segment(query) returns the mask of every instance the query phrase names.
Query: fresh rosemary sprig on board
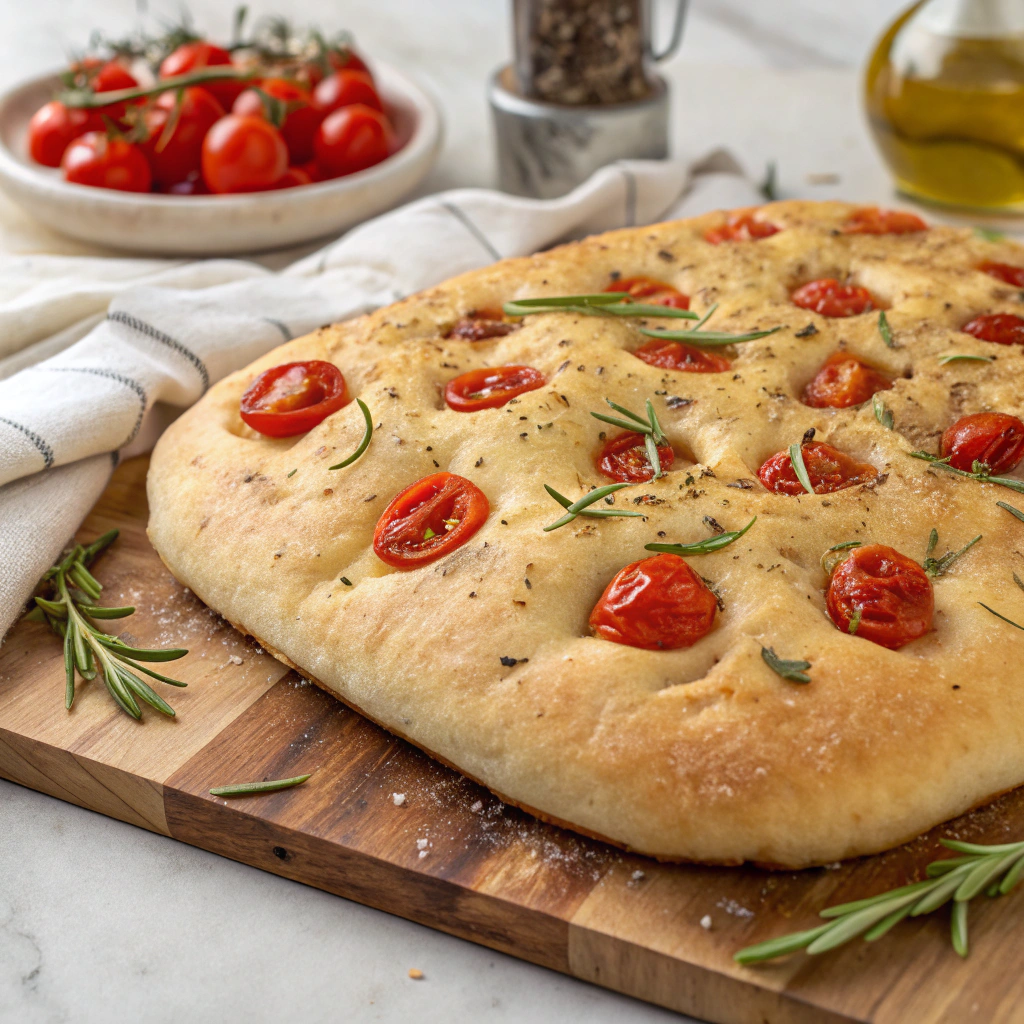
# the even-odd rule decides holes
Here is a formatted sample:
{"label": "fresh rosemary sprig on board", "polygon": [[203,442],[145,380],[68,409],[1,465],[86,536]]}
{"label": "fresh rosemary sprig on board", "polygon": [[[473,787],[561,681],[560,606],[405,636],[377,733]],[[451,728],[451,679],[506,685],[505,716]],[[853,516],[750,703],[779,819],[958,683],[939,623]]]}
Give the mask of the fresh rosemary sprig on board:
{"label": "fresh rosemary sprig on board", "polygon": [[92,680],[101,675],[110,695],[121,710],[136,719],[142,718],[137,697],[172,718],[176,712],[136,673],[142,673],[167,684],[183,687],[187,684],[156,672],[140,663],[178,660],[189,652],[184,649],[151,650],[131,647],[116,637],[100,630],[93,621],[121,618],[135,613],[134,607],[104,607],[96,604],[103,587],[87,569],[91,562],[119,536],[117,529],[108,532],[86,547],[76,544],[64,559],[49,569],[42,580],[49,585],[50,597],[35,597],[35,607],[26,618],[47,622],[63,640],[66,681],[65,706],[70,710],[74,701],[76,671],[84,680]]}
{"label": "fresh rosemary sprig on board", "polygon": [[952,900],[954,904],[951,925],[952,942],[957,954],[966,957],[968,952],[967,911],[968,902],[983,892],[992,897],[1006,895],[1024,876],[1024,842],[988,846],[943,839],[941,844],[963,856],[934,861],[926,867],[927,879],[871,897],[827,908],[818,915],[831,920],[815,928],[770,940],[742,949],[733,956],[738,963],[748,965],[772,959],[804,949],[811,955],[823,953],[862,935],[865,941],[872,942],[880,938],[906,917],[914,917],[932,912]]}
{"label": "fresh rosemary sprig on board", "polygon": [[942,458],[923,451],[915,451],[908,454],[912,457],[929,462],[933,465],[958,475],[1000,485],[1024,494],[1024,480],[1006,477],[990,475],[988,466],[975,460],[972,465],[972,471],[963,471],[948,464],[949,456]]}
{"label": "fresh rosemary sprig on board", "polygon": [[620,489],[631,486],[627,483],[616,483],[597,488],[575,502],[561,494],[545,483],[545,490],[566,510],[566,514],[555,522],[543,528],[545,532],[549,532],[567,524],[579,516],[595,518],[626,517],[643,517],[643,513],[627,510],[591,510],[589,506]]}
{"label": "fresh rosemary sprig on board", "polygon": [[278,791],[300,785],[310,778],[312,773],[309,773],[287,779],[237,784],[214,788],[209,790],[210,795],[225,797],[246,796]]}
{"label": "fresh rosemary sprig on board", "polygon": [[721,533],[701,541],[685,544],[652,543],[645,545],[645,550],[663,553],[677,554],[681,556],[711,553],[727,546],[741,537],[753,526],[757,519],[756,515],[748,524],[738,531],[729,531]]}
{"label": "fresh rosemary sprig on board", "polygon": [[656,479],[664,475],[661,466],[660,457],[657,450],[658,445],[664,443],[666,439],[657,417],[650,399],[646,400],[645,407],[647,414],[646,418],[640,416],[606,398],[607,404],[614,410],[629,418],[628,420],[616,418],[603,413],[591,412],[592,417],[632,432],[645,434],[645,448]]}

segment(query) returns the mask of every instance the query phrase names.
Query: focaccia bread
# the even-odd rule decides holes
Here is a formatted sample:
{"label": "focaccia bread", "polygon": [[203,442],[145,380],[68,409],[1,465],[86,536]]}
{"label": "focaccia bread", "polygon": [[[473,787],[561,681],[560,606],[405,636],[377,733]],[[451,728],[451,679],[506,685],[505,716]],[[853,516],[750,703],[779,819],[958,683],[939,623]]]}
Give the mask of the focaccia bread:
{"label": "focaccia bread", "polygon": [[[769,237],[708,242],[728,214],[618,231],[472,272],[369,315],[296,339],[222,381],[168,429],[154,452],[149,474],[150,538],[172,573],[218,613],[346,703],[517,805],[549,820],[659,858],[725,863],[818,864],[888,848],[1024,782],[1024,633],[980,605],[1024,623],[1024,598],[1012,574],[1024,575],[1024,524],[996,501],[1024,507],[1024,495],[910,456],[915,449],[938,453],[942,431],[964,414],[991,411],[1023,415],[1021,346],[982,341],[960,329],[979,314],[1024,312],[1018,289],[977,268],[987,260],[1024,266],[1024,251],[968,230],[939,227],[904,233],[849,233],[858,208],[838,203],[781,202],[757,210],[754,219],[780,229]],[[524,317],[503,335],[475,341],[451,328],[462,318],[521,298],[596,293],[638,275],[665,282],[686,294],[698,314],[720,303],[706,329],[736,332],[782,328],[769,336],[713,351],[729,358],[729,370],[702,373],[660,369],[631,354],[647,341],[635,319],[565,312]],[[734,544],[685,559],[717,595],[719,608],[710,633],[688,648],[650,651],[593,636],[587,618],[610,580],[653,542],[690,543],[745,526],[757,522]],[[933,580],[935,612],[931,631],[896,651],[836,627],[826,608],[823,552],[847,541],[888,545],[917,562],[961,549],[978,534],[983,538]],[[445,557],[408,571],[387,565],[372,550],[375,525],[394,495],[439,470],[465,476],[486,494],[490,513],[475,535]],[[242,423],[238,402],[259,373],[278,364],[309,359],[333,362],[370,411],[375,429],[367,452],[345,469],[328,470],[357,448],[365,423],[354,400],[303,435],[273,440]],[[650,398],[676,459],[665,476],[624,489],[594,508],[641,510],[643,518],[584,518],[544,533],[563,512],[544,484],[574,501],[606,480],[594,457],[613,428],[590,416],[609,400],[640,413]],[[810,428],[824,441],[876,471],[875,479],[831,493],[772,493],[757,477],[765,460],[799,442]],[[850,352],[895,381],[875,404],[815,409],[801,400],[805,386],[836,351]],[[456,413],[444,402],[445,383],[470,369],[511,364],[534,367],[547,383],[498,408]],[[792,291],[821,277],[865,287],[886,311],[888,342],[876,311],[833,318],[794,305]],[[766,664],[761,649],[810,664],[808,684],[784,678]],[[942,362],[949,353],[992,358]]]}

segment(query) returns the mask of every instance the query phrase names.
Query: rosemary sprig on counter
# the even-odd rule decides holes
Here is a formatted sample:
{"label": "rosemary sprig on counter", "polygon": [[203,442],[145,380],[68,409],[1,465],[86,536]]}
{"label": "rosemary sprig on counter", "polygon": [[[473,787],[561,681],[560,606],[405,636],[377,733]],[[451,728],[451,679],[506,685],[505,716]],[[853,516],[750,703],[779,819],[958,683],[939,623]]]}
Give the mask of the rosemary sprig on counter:
{"label": "rosemary sprig on counter", "polygon": [[1004,896],[1024,878],[1024,842],[999,845],[980,845],[945,839],[941,844],[963,856],[934,861],[927,866],[926,879],[871,897],[827,908],[819,914],[828,922],[815,928],[770,940],[742,949],[733,956],[737,963],[747,965],[776,958],[803,949],[812,955],[823,953],[860,936],[870,943],[879,939],[905,918],[930,913],[952,900],[954,904],[951,925],[952,942],[957,954],[966,957],[968,952],[967,911],[969,901],[984,892],[991,897]]}
{"label": "rosemary sprig on counter", "polygon": [[1007,487],[1020,493],[1024,493],[1024,480],[1006,477],[990,475],[988,466],[975,460],[972,465],[972,471],[963,471],[948,464],[949,456],[942,458],[923,451],[915,451],[908,454],[912,457],[929,462],[933,465],[958,475]]}
{"label": "rosemary sprig on counter", "polygon": [[357,398],[356,402],[363,414],[365,425],[363,438],[354,452],[341,462],[327,468],[332,471],[344,468],[353,463],[366,451],[372,437],[373,431],[371,414],[367,406],[362,400]]}
{"label": "rosemary sprig on counter", "polygon": [[779,658],[773,648],[761,646],[761,656],[770,669],[784,679],[801,684],[807,684],[811,682],[810,676],[805,671],[811,667],[811,663],[804,660],[788,660]]}
{"label": "rosemary sprig on counter", "polygon": [[663,553],[677,554],[681,556],[711,553],[727,546],[742,537],[754,524],[757,520],[756,515],[748,524],[738,531],[726,531],[701,541],[685,544],[653,543],[645,545],[645,550]]}
{"label": "rosemary sprig on counter", "polygon": [[666,439],[650,400],[646,400],[645,407],[647,415],[646,419],[606,398],[607,404],[614,410],[629,418],[628,420],[616,418],[603,413],[591,412],[592,417],[632,432],[645,434],[645,448],[656,479],[664,475],[662,469],[657,446],[664,443]]}
{"label": "rosemary sprig on counter", "polygon": [[210,789],[209,794],[216,796],[225,797],[246,796],[278,791],[300,785],[310,778],[312,773],[309,773],[287,779],[236,784]]}
{"label": "rosemary sprig on counter", "polygon": [[117,529],[108,532],[86,547],[76,544],[64,559],[49,569],[42,580],[49,585],[50,597],[35,597],[35,607],[26,617],[47,622],[63,640],[66,679],[65,706],[70,710],[74,702],[76,671],[84,680],[92,680],[101,675],[110,695],[121,710],[135,719],[142,718],[137,698],[172,718],[176,712],[136,673],[142,673],[167,684],[183,687],[188,684],[160,674],[140,663],[178,660],[189,652],[184,649],[149,650],[131,647],[116,637],[100,630],[93,621],[121,618],[135,613],[134,607],[104,607],[96,604],[103,587],[87,569],[91,562],[119,536]]}
{"label": "rosemary sprig on counter", "polygon": [[595,518],[626,517],[643,517],[643,513],[627,510],[591,510],[589,506],[614,492],[631,485],[627,483],[616,483],[597,488],[575,502],[561,494],[545,483],[545,490],[566,510],[566,514],[555,522],[543,528],[545,532],[549,532],[567,524],[579,516]]}

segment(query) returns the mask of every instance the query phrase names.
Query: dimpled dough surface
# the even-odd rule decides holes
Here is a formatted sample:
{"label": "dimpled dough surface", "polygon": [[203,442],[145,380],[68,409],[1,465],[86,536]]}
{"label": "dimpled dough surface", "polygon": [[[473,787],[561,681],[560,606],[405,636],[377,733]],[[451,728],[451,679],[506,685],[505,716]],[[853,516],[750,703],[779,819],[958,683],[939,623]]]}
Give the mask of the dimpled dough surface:
{"label": "dimpled dough surface", "polygon": [[[172,572],[210,606],[340,699],[511,801],[559,823],[663,859],[804,866],[882,850],[1024,781],[1024,634],[980,608],[979,600],[1022,622],[1024,602],[1011,570],[1024,574],[1024,525],[995,503],[1024,504],[1012,490],[955,476],[907,455],[918,448],[937,451],[941,431],[958,416],[990,409],[1023,416],[1021,348],[986,344],[958,331],[975,314],[1020,309],[1019,292],[974,269],[984,258],[1024,264],[1021,250],[956,228],[883,236],[840,234],[852,206],[783,201],[758,213],[783,229],[764,240],[709,245],[702,234],[725,214],[614,232],[470,273],[377,312],[294,340],[217,384],[162,435],[149,472],[150,538]],[[783,325],[780,333],[733,347],[731,372],[700,375],[652,368],[630,354],[645,341],[634,322],[564,313],[529,317],[506,337],[475,343],[444,335],[458,317],[517,298],[601,291],[615,275],[656,277],[688,294],[697,313],[721,303],[708,328],[740,332]],[[710,536],[705,515],[732,530],[759,518],[740,542],[687,560],[717,591],[723,605],[711,633],[688,650],[646,651],[588,637],[588,614],[612,576],[654,541],[687,543]],[[836,630],[825,611],[822,552],[849,539],[888,544],[920,562],[934,526],[941,552],[984,538],[936,583],[934,631],[896,652]],[[426,567],[400,572],[381,563],[370,546],[376,521],[395,493],[440,468],[472,479],[491,502],[488,521],[464,546]],[[648,517],[576,521],[549,534],[541,529],[562,514],[542,484],[575,498],[605,481],[594,468],[606,397],[638,411],[650,396],[678,458],[664,479],[623,489],[614,500]],[[327,471],[355,448],[364,431],[354,401],[305,435],[280,441],[262,437],[240,422],[238,400],[257,374],[284,361],[330,359],[371,409],[376,430],[366,454],[346,470]],[[792,497],[766,492],[755,475],[763,460],[798,440],[812,426],[820,439],[879,469],[879,482],[826,495]],[[882,397],[896,419],[894,432],[878,423],[870,407],[813,410],[799,402],[802,387],[839,347],[900,378]],[[466,414],[445,407],[442,386],[467,369],[516,363],[541,369],[550,383],[501,408]],[[885,303],[897,346],[885,347],[874,313],[832,320],[793,306],[790,289],[818,277],[851,278]],[[810,685],[788,683],[763,664],[761,645],[812,664]],[[992,363],[937,361],[950,351],[996,356]]]}

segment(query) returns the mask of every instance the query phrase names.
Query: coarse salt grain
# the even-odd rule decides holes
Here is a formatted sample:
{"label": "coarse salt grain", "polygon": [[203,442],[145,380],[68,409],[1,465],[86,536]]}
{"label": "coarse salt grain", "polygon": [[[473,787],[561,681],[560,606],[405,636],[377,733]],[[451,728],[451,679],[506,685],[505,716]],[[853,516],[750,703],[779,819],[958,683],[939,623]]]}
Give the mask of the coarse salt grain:
{"label": "coarse salt grain", "polygon": [[400,807],[406,804],[406,797],[404,793],[396,793],[398,792],[392,794],[392,798],[394,805]]}
{"label": "coarse salt grain", "polygon": [[645,876],[645,871],[637,869],[632,873],[631,877],[633,881],[637,881],[642,880]]}
{"label": "coarse salt grain", "polygon": [[704,915],[700,921],[700,926],[705,930],[711,930],[712,926],[712,919],[710,915]]}
{"label": "coarse salt grain", "polygon": [[237,665],[243,664],[243,660],[240,656],[236,655],[229,655],[228,659],[230,663]]}
{"label": "coarse salt grain", "polygon": [[425,838],[421,838],[416,840],[417,849],[421,850],[421,851],[426,849],[428,845],[428,840]]}
{"label": "coarse salt grain", "polygon": [[429,851],[425,849],[418,852],[418,859],[422,859],[428,856]]}
{"label": "coarse salt grain", "polygon": [[482,810],[484,806],[482,800],[478,800],[472,804],[470,808],[471,812],[476,813]]}

